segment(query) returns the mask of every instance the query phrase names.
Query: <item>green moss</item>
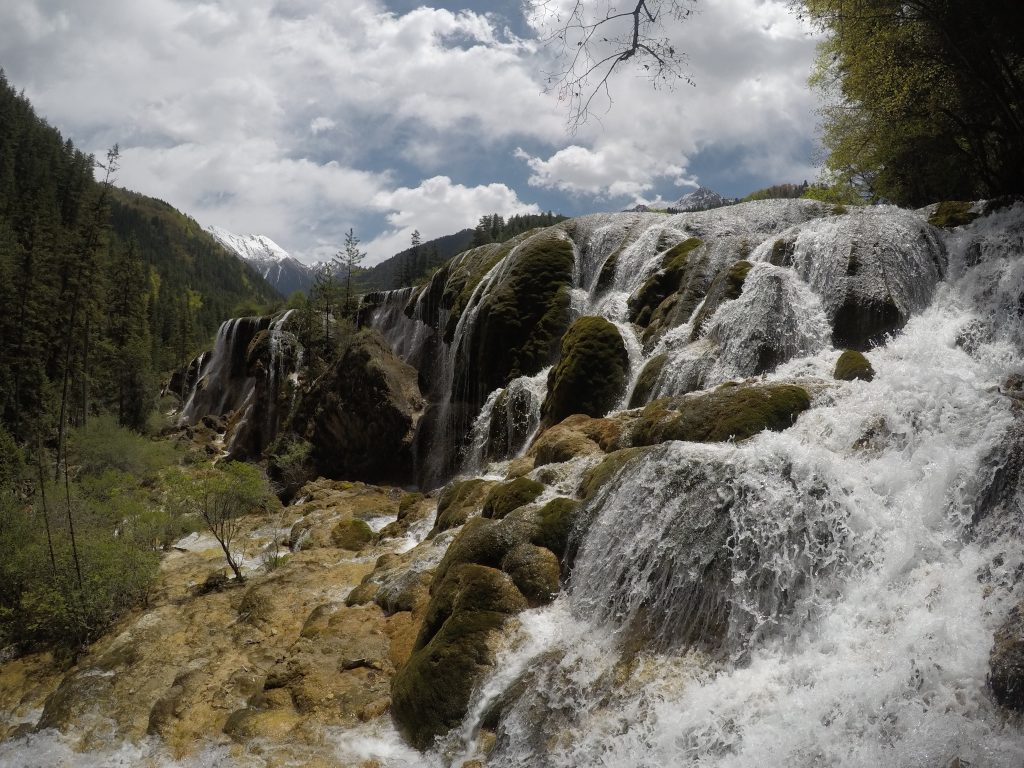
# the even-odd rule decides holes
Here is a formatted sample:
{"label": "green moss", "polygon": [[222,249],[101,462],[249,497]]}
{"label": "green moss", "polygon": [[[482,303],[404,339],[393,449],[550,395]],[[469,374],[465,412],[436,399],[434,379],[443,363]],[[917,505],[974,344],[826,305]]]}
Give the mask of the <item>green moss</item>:
{"label": "green moss", "polygon": [[480,300],[475,321],[469,329],[470,335],[466,341],[466,354],[459,356],[456,362],[454,390],[473,406],[477,408],[489,392],[503,386],[515,376],[534,374],[552,361],[558,348],[558,343],[569,321],[570,287],[574,262],[572,243],[556,229],[542,231],[528,239],[509,257],[513,262],[503,267],[504,275]]}
{"label": "green moss", "polygon": [[544,485],[527,477],[520,477],[507,483],[501,484],[490,489],[483,506],[482,513],[484,518],[501,519],[516,509],[535,500],[544,491]]}
{"label": "green moss", "polygon": [[629,368],[628,355],[618,329],[607,320],[597,317],[583,317],[574,322],[562,339],[560,359],[549,375],[547,396],[542,407],[542,424],[556,424],[568,416],[578,413],[598,417],[603,416],[618,402],[627,383]]}
{"label": "green moss", "polygon": [[394,677],[392,687],[392,715],[400,731],[417,748],[426,749],[437,736],[457,725],[465,716],[472,692],[494,661],[494,634],[499,631],[509,616],[527,607],[527,603],[506,575],[492,568],[475,565],[463,565],[451,572],[435,593],[428,608],[424,628],[408,661]]}
{"label": "green moss", "polygon": [[652,395],[668,359],[667,354],[661,354],[648,361],[641,372],[634,387],[629,403],[629,408],[637,408],[647,403]]}
{"label": "green moss", "polygon": [[437,514],[434,531],[439,532],[463,525],[473,513],[481,509],[488,489],[492,484],[482,479],[476,478],[471,480],[453,482],[442,491],[438,501]]}
{"label": "green moss", "polygon": [[947,228],[952,228],[969,224],[977,218],[978,214],[972,212],[973,203],[968,201],[945,201],[939,203],[929,219],[929,223],[936,227]]}
{"label": "green moss", "polygon": [[613,478],[626,464],[636,457],[646,452],[644,447],[629,447],[612,452],[600,463],[588,470],[583,476],[578,494],[584,501],[592,499],[603,485]]}
{"label": "green moss", "polygon": [[365,522],[361,520],[343,520],[336,525],[331,533],[331,542],[339,548],[354,551],[360,551],[374,541],[375,535],[371,527]]}
{"label": "green moss", "polygon": [[523,541],[530,540],[536,526],[509,519],[501,521],[479,517],[469,519],[449,547],[434,573],[434,585],[440,584],[449,570],[459,565],[470,563],[499,568],[503,558],[512,548]]}
{"label": "green moss", "polygon": [[538,513],[538,526],[531,542],[552,551],[559,558],[565,554],[572,529],[577,515],[580,509],[580,502],[568,498],[561,497],[549,501]]}
{"label": "green moss", "polygon": [[560,566],[558,557],[549,549],[529,543],[523,543],[512,549],[503,559],[502,570],[510,576],[513,582],[532,607],[548,604],[559,591]]}
{"label": "green moss", "polygon": [[866,356],[860,352],[852,350],[847,350],[842,353],[836,364],[833,375],[835,379],[845,381],[859,380],[870,381],[874,378],[874,370]]}
{"label": "green moss", "polygon": [[687,273],[690,253],[704,243],[699,238],[690,238],[675,245],[666,252],[662,259],[661,265],[628,300],[629,317],[631,321],[645,327],[658,306],[672,294],[679,290]]}
{"label": "green moss", "polygon": [[688,396],[674,401],[666,399],[655,401],[645,408],[631,436],[633,446],[650,445],[670,440],[679,440],[699,442],[722,442],[730,439],[743,440],[765,430],[781,431],[791,426],[797,416],[810,407],[810,395],[801,387],[791,384],[722,386],[712,391]]}
{"label": "green moss", "polygon": [[708,291],[707,297],[695,320],[691,337],[692,342],[699,338],[705,323],[710,319],[721,304],[727,301],[736,299],[741,295],[746,278],[753,265],[745,260],[740,260],[718,275],[712,283]]}

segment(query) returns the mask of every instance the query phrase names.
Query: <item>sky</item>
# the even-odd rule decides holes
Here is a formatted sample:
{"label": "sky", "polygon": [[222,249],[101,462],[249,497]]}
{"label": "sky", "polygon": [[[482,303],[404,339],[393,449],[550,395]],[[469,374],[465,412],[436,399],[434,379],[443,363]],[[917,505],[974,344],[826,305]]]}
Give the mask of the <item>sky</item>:
{"label": "sky", "polygon": [[[695,15],[665,27],[674,45],[686,54],[685,80],[656,90],[638,71],[621,67],[610,83],[610,103],[599,94],[588,122],[571,130],[566,105],[545,89],[545,74],[557,66],[556,49],[541,44],[553,18],[529,13],[520,0],[447,1],[375,0],[3,0],[0,10],[0,63],[10,83],[29,97],[38,113],[84,150],[102,158],[115,142],[122,150],[117,184],[165,200],[206,225],[266,235],[306,263],[328,258],[340,248],[349,227],[359,236],[369,265],[408,247],[413,229],[426,240],[473,226],[482,215],[554,211],[569,215],[618,210],[643,202],[673,201],[699,184],[736,197],[770,184],[816,179],[816,97],[807,86],[817,40],[782,0],[698,0]],[[553,9],[572,0],[550,0]]]}

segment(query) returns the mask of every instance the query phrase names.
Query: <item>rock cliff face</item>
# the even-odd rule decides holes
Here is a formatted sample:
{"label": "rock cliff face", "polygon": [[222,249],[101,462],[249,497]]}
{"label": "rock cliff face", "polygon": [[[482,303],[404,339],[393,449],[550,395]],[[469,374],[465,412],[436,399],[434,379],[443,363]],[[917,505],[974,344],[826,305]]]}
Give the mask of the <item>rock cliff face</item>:
{"label": "rock cliff face", "polygon": [[414,456],[412,450],[417,429],[425,404],[418,387],[416,370],[396,357],[381,336],[374,331],[362,331],[354,338],[337,362],[306,391],[292,424],[293,431],[311,444],[311,457],[316,473],[329,478],[357,478],[366,480],[411,483],[413,475]]}

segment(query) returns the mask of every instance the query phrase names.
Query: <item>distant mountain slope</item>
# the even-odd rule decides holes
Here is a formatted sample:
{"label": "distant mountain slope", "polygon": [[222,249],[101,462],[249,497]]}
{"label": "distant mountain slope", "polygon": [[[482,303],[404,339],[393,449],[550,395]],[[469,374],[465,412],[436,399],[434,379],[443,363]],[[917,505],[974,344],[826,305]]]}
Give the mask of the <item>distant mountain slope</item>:
{"label": "distant mountain slope", "polygon": [[271,285],[283,296],[287,296],[296,291],[308,292],[314,281],[314,268],[299,261],[267,236],[254,234],[238,235],[218,226],[209,226],[205,229],[227,249],[249,264]]}
{"label": "distant mountain slope", "polygon": [[[186,346],[201,345],[215,333],[221,322],[251,305],[261,305],[279,300],[279,294],[255,269],[241,261],[194,220],[163,201],[123,189],[113,189],[110,203],[111,234],[116,247],[123,248],[133,241],[142,260],[156,275],[151,319],[157,347],[174,347],[184,342]],[[188,327],[183,340],[181,326],[185,320],[182,308],[188,299],[190,290],[193,308],[187,320]]]}
{"label": "distant mountain slope", "polygon": [[[413,259],[413,249],[409,248],[374,266],[360,273],[359,278],[359,289],[369,292],[392,289],[405,282],[402,277],[410,276],[414,279],[429,273],[433,269],[471,246],[474,234],[474,229],[465,229],[455,233],[424,242],[419,247],[419,259]],[[411,269],[405,265],[411,260],[416,261]],[[403,275],[403,269],[409,269],[407,273]]]}

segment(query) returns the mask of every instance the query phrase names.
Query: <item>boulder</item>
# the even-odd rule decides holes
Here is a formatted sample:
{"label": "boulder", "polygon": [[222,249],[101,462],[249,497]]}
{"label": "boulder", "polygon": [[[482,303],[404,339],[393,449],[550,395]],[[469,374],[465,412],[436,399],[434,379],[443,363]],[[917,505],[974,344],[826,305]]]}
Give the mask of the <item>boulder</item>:
{"label": "boulder", "polygon": [[527,607],[527,603],[509,576],[494,568],[472,564],[461,564],[448,572],[444,580],[435,587],[423,627],[408,661],[394,677],[392,688],[392,715],[399,730],[414,747],[421,749],[429,747],[433,740],[461,722],[467,710],[472,692],[493,665],[500,630],[509,617]]}
{"label": "boulder", "polygon": [[646,446],[670,440],[702,442],[720,442],[732,439],[742,440],[765,430],[781,431],[791,426],[799,414],[810,407],[810,395],[806,389],[794,384],[758,384],[726,383],[713,390],[690,394],[678,398],[657,400],[645,407],[629,435],[630,446]]}
{"label": "boulder", "polygon": [[438,498],[437,513],[433,534],[463,525],[472,515],[481,511],[488,492],[495,483],[479,478],[454,482],[445,487]]}
{"label": "boulder", "polygon": [[874,378],[874,370],[866,356],[860,352],[853,350],[845,350],[837,361],[833,375],[836,380],[847,381],[859,380],[870,381]]}
{"label": "boulder", "polygon": [[548,393],[542,407],[542,424],[549,425],[557,423],[568,416],[579,413],[595,417],[602,416],[614,407],[622,396],[629,377],[629,359],[620,333],[612,323],[600,317],[584,317],[575,321],[562,339],[560,359],[548,375]]}
{"label": "boulder", "polygon": [[358,334],[338,361],[314,383],[304,398],[293,424],[295,431],[311,444],[310,457],[318,473],[326,477],[407,483],[412,479],[412,445],[418,423],[425,407],[417,382],[417,372],[394,355],[377,331],[365,330]]}
{"label": "boulder", "polygon": [[544,485],[527,477],[519,477],[512,481],[495,486],[490,489],[483,505],[482,514],[484,518],[501,519],[507,516],[511,512],[526,504],[533,502],[544,490]]}
{"label": "boulder", "polygon": [[477,410],[490,392],[504,386],[515,377],[535,374],[554,359],[561,338],[569,322],[569,294],[574,263],[572,243],[560,230],[553,228],[534,234],[509,253],[500,273],[486,291],[475,295],[477,303],[470,307],[474,313],[473,321],[466,325],[464,338],[455,364],[453,392]]}

